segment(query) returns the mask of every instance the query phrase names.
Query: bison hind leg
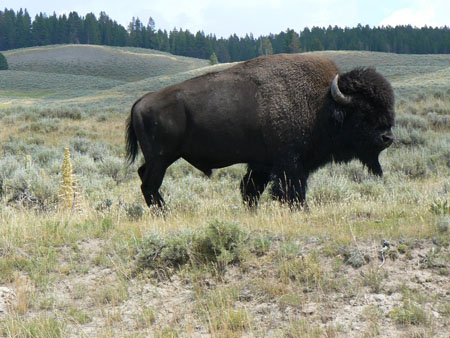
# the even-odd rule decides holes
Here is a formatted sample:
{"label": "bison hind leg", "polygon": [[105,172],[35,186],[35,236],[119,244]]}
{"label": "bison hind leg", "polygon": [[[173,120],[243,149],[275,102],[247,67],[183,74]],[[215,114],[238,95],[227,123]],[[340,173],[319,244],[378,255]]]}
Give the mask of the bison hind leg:
{"label": "bison hind leg", "polygon": [[264,191],[267,185],[270,180],[270,172],[253,167],[253,169],[250,165],[240,184],[240,188],[243,201],[248,207],[253,208],[257,206],[260,197]]}
{"label": "bison hind leg", "polygon": [[158,191],[162,183],[165,172],[168,166],[161,162],[155,162],[151,165],[144,164],[138,169],[138,173],[142,181],[141,188],[143,194],[147,205],[150,207],[155,206],[159,208],[163,208],[165,204],[164,200]]}

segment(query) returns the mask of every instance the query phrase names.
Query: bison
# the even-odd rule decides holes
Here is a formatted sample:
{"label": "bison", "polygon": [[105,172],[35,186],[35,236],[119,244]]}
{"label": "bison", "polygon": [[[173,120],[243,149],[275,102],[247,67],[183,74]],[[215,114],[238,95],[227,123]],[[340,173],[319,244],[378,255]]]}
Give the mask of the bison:
{"label": "bison", "polygon": [[342,162],[358,159],[374,174],[381,176],[382,170],[378,158],[381,151],[390,146],[393,141],[392,128],[394,124],[394,94],[389,82],[373,68],[358,68],[341,74],[336,65],[328,58],[312,55],[281,54],[261,57],[237,64],[225,70],[208,73],[145,95],[134,103],[127,125],[127,156],[131,164],[138,154],[138,142],[146,162],[137,170],[142,182],[141,189],[148,206],[163,207],[164,201],[159,192],[166,169],[179,158],[183,158],[193,166],[209,176],[214,168],[220,168],[239,163],[248,163],[248,169],[240,184],[243,201],[250,206],[256,206],[260,196],[269,183],[273,182],[271,192],[273,197],[294,206],[304,204],[308,177],[313,171],[331,161]]}

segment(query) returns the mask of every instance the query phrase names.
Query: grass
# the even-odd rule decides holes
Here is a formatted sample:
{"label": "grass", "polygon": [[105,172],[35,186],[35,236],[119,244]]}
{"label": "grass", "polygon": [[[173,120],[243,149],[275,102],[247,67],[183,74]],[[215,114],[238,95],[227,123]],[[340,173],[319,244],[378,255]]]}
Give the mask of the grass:
{"label": "grass", "polygon": [[90,45],[55,45],[29,48],[7,51],[4,54],[8,61],[10,71],[31,71],[36,72],[93,76],[99,78],[105,78],[130,82],[137,81],[149,77],[178,73],[184,71],[207,66],[209,61],[185,57],[175,56],[170,54],[146,49],[121,47],[113,47]]}
{"label": "grass", "polygon": [[[273,201],[264,193],[258,211],[251,212],[242,205],[238,184],[245,171],[243,164],[217,170],[210,179],[180,159],[168,169],[162,189],[169,207],[164,217],[152,214],[143,201],[136,170],[139,164],[126,168],[124,160],[124,124],[131,105],[140,94],[208,71],[200,62],[142,50],[85,46],[52,46],[5,52],[12,70],[0,75],[12,88],[0,88],[0,284],[15,289],[16,305],[8,315],[0,317],[0,336],[54,337],[71,335],[84,337],[143,336],[168,337],[206,335],[221,337],[274,335],[296,337],[345,336],[355,332],[362,336],[392,334],[410,336],[419,332],[431,336],[442,336],[449,319],[448,303],[442,288],[448,275],[450,174],[448,55],[418,56],[357,52],[325,52],[345,69],[358,65],[374,65],[392,81],[397,97],[396,143],[380,156],[385,174],[383,178],[372,177],[359,162],[328,165],[311,175],[307,197],[309,208],[308,212],[294,211]],[[74,177],[81,199],[77,210],[59,208],[64,147],[70,147]],[[382,267],[379,253],[384,240],[391,242]],[[57,57],[66,61],[67,75],[60,64],[49,61]],[[138,75],[137,68],[162,63],[159,70],[146,68]],[[96,66],[96,72],[91,72],[86,60],[84,54]],[[130,71],[120,78],[113,68]],[[93,60],[97,57],[105,63],[102,69]]]}
{"label": "grass", "polygon": [[0,77],[0,108],[5,101],[8,105],[14,102],[13,106],[20,104],[39,106],[45,109],[53,108],[57,105],[62,105],[67,109],[81,108],[85,110],[94,110],[98,113],[110,110],[122,113],[130,110],[130,102],[135,100],[149,90],[154,90],[222,66],[210,67],[207,60],[176,56],[166,53],[146,49],[122,47],[113,47],[89,45],[54,45],[13,50],[4,52],[9,64],[9,71],[1,72]]}
{"label": "grass", "polygon": [[226,336],[231,337],[236,335],[247,329],[251,328],[252,324],[250,316],[248,312],[245,308],[236,308],[236,304],[239,298],[239,290],[233,286],[228,288],[222,288],[208,292],[205,294],[200,294],[197,303],[197,311],[199,315],[208,326],[209,332],[214,336]]}
{"label": "grass", "polygon": [[57,338],[65,336],[65,325],[55,318],[38,317],[30,320],[23,321],[18,318],[11,318],[4,321],[1,333],[6,337],[25,337],[36,338],[40,337]]}
{"label": "grass", "polygon": [[427,324],[429,320],[428,316],[425,310],[411,302],[407,301],[403,305],[399,307],[395,307],[389,314],[392,319],[399,324],[406,325],[414,325]]}
{"label": "grass", "polygon": [[69,95],[74,96],[81,92],[92,95],[92,91],[100,91],[116,87],[125,83],[125,81],[116,80],[90,75],[82,75],[39,72],[9,70],[1,73],[2,81],[0,88],[4,96],[24,96],[28,93],[39,92],[47,92],[46,99],[58,97],[58,92],[60,92],[60,97]]}

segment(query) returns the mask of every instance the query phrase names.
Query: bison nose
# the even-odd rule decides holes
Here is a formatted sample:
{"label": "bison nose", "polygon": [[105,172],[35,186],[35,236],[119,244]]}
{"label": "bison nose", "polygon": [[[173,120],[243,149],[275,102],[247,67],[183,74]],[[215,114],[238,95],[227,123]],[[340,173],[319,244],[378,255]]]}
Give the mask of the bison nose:
{"label": "bison nose", "polygon": [[389,132],[386,132],[381,135],[381,139],[382,143],[385,147],[389,147],[393,142],[394,140],[394,136],[392,132],[391,131],[387,131]]}

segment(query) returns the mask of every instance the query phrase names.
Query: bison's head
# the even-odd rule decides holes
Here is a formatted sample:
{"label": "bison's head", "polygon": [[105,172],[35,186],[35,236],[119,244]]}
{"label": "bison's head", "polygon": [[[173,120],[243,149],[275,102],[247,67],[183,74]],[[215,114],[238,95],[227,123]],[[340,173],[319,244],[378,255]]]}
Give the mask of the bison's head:
{"label": "bison's head", "polygon": [[394,107],[394,94],[391,86],[386,79],[372,68],[358,68],[341,75],[336,75],[331,86],[331,95],[336,104],[333,113],[333,118],[339,123],[344,139],[344,145],[347,156],[359,158],[373,173],[382,176],[382,170],[378,158],[380,152],[390,146],[394,139],[392,131],[395,116]]}

